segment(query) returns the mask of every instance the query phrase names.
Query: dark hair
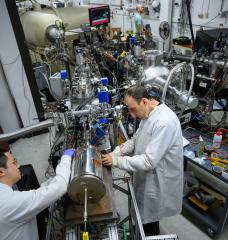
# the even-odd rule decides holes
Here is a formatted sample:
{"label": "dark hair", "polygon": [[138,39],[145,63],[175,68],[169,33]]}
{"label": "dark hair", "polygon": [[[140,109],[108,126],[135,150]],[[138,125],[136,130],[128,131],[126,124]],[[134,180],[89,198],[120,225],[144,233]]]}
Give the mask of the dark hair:
{"label": "dark hair", "polygon": [[146,88],[142,86],[134,86],[132,87],[131,87],[125,92],[124,97],[129,96],[136,100],[139,103],[140,102],[142,98],[149,98],[148,92]]}
{"label": "dark hair", "polygon": [[4,154],[7,152],[0,150],[0,167],[5,168],[7,168],[7,156]]}

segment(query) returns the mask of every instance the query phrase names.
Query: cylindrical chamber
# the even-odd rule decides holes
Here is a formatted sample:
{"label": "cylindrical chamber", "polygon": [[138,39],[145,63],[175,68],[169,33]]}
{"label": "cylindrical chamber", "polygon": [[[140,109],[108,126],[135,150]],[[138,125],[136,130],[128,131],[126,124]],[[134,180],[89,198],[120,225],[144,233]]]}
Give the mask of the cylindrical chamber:
{"label": "cylindrical chamber", "polygon": [[103,171],[101,158],[101,154],[93,147],[89,147],[85,148],[81,148],[77,150],[76,158],[73,162],[72,172],[71,177],[71,181],[68,190],[69,195],[72,200],[82,204],[84,203],[85,189],[86,187],[87,189],[88,202],[94,203],[99,201],[105,194],[106,190],[105,185],[103,179]]}
{"label": "cylindrical chamber", "polygon": [[150,67],[151,66],[159,66],[163,57],[163,53],[161,51],[155,50],[146,50],[148,51],[144,51],[144,63],[146,68]]}
{"label": "cylindrical chamber", "polygon": [[134,48],[134,53],[135,57],[141,57],[142,53],[142,49],[140,45],[135,45]]}
{"label": "cylindrical chamber", "polygon": [[53,36],[53,34],[58,37],[56,30],[54,27],[57,23],[58,25],[62,22],[64,25],[66,30],[69,30],[77,28],[83,23],[89,23],[88,6],[81,6],[79,7],[73,7],[53,9],[45,9],[45,8],[40,11],[28,11],[21,14],[20,17],[23,28],[25,35],[26,41],[33,44],[37,46],[43,47],[48,44],[48,39],[47,35]]}
{"label": "cylindrical chamber", "polygon": [[65,26],[66,30],[69,30],[77,28],[83,23],[89,23],[89,13],[88,11],[89,7],[87,6],[79,6],[75,7],[59,8],[54,8],[53,10],[58,17],[61,18]]}
{"label": "cylindrical chamber", "polygon": [[56,21],[62,21],[56,15],[52,14],[35,11],[28,11],[21,15],[21,21],[26,39],[26,41],[35,45],[40,46],[44,46],[46,45],[48,40],[46,35],[48,27],[50,29],[51,26],[54,26]]}
{"label": "cylindrical chamber", "polygon": [[87,99],[91,98],[92,95],[93,97],[93,90],[94,90],[92,85],[90,79],[86,78],[81,78],[76,82],[78,83],[73,83],[72,88],[72,97],[75,99]]}
{"label": "cylindrical chamber", "polygon": [[[168,75],[170,74],[169,70],[165,67],[149,67],[145,72],[145,76],[142,82],[145,84],[149,84],[153,85],[154,84],[159,87],[158,89],[162,95],[163,90],[167,80]],[[182,104],[186,104],[189,108],[193,109],[197,107],[198,103],[198,99],[197,98],[192,96],[188,97],[188,93],[185,91],[180,91],[174,86],[169,85],[168,90],[167,88],[167,93],[174,97],[177,103]]]}

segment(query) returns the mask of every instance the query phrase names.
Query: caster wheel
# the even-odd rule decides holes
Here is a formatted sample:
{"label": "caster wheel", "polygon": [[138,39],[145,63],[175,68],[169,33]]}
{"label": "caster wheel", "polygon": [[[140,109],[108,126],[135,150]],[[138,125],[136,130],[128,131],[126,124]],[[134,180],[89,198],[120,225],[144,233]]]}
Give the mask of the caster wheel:
{"label": "caster wheel", "polygon": [[212,229],[209,227],[207,227],[207,233],[210,237],[214,237],[216,234],[216,232]]}

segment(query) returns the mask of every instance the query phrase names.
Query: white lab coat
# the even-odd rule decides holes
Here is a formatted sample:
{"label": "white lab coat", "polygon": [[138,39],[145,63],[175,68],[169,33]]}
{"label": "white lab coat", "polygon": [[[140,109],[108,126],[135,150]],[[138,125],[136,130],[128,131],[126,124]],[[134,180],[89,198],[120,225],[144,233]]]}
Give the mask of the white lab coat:
{"label": "white lab coat", "polygon": [[56,175],[53,179],[49,180],[43,184],[40,188],[36,190],[24,191],[14,191],[10,186],[0,183],[0,240],[38,240],[38,232],[37,228],[36,215],[58,199],[60,197],[66,193],[70,174],[71,162],[71,158],[68,156],[63,156],[61,160],[56,169]]}
{"label": "white lab coat", "polygon": [[132,138],[114,150],[112,154],[115,161],[115,165],[119,168],[129,171],[134,172],[133,177],[133,183],[136,199],[143,224],[160,220],[164,217],[172,216],[181,212],[183,191],[183,156],[182,133],[179,121],[175,113],[164,104],[161,104],[152,111],[147,119],[141,121],[138,129]]}

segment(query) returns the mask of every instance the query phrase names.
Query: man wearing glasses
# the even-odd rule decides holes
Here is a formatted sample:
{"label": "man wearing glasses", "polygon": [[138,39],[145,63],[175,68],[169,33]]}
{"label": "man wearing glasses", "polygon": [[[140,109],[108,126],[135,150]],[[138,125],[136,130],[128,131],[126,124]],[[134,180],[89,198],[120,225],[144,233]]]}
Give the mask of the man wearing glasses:
{"label": "man wearing glasses", "polygon": [[74,155],[74,149],[69,149],[64,152],[60,162],[56,169],[56,176],[46,182],[39,188],[35,190],[25,191],[14,191],[11,187],[21,179],[21,175],[18,164],[13,155],[9,152],[4,152],[0,151],[0,228],[1,240],[32,240],[30,239],[39,240],[36,219],[36,215],[49,206],[66,193],[70,175],[71,161]]}
{"label": "man wearing glasses", "polygon": [[133,184],[136,198],[144,230],[146,236],[155,235],[159,235],[159,220],[165,217],[175,215],[181,212],[182,204],[183,182],[183,154],[182,133],[180,123],[175,113],[163,103],[161,103],[154,98],[150,98],[146,89],[141,86],[135,86],[128,89],[125,94],[124,101],[128,108],[129,112],[133,118],[137,118],[141,120],[140,124],[138,129],[131,139],[119,146],[110,154],[103,155],[103,164],[107,166],[116,167],[133,173]]}

